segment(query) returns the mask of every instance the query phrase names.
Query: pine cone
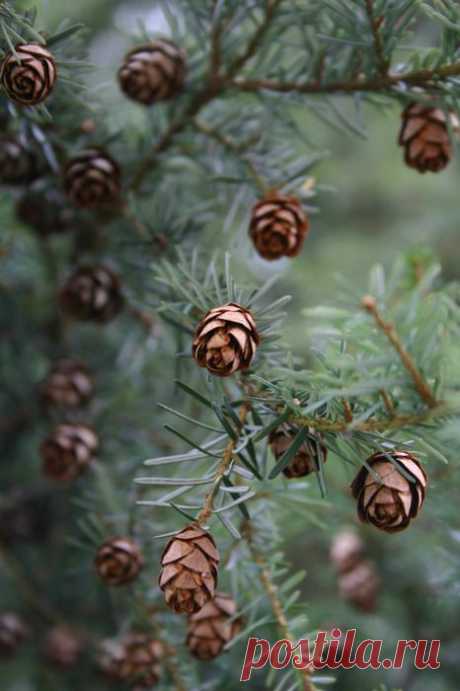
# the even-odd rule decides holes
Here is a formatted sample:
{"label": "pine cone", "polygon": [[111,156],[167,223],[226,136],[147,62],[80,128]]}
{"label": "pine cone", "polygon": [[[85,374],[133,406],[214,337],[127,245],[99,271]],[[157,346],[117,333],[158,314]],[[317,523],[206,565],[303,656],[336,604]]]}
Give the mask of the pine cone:
{"label": "pine cone", "polygon": [[353,569],[362,559],[364,548],[363,542],[359,536],[355,531],[349,529],[340,532],[335,536],[330,551],[330,557],[332,561],[339,573],[345,573]]}
{"label": "pine cone", "polygon": [[405,147],[405,161],[408,166],[417,169],[420,173],[431,172],[439,172],[447,166],[452,156],[453,150],[449,135],[446,114],[440,109],[413,102],[406,107],[402,114],[402,124],[399,139],[399,145]]}
{"label": "pine cone", "polygon": [[36,230],[40,235],[45,236],[66,232],[74,228],[76,224],[76,218],[74,210],[66,205],[65,199],[58,191],[52,188],[39,191],[28,191],[25,195],[21,197],[16,206],[16,214],[20,221]]}
{"label": "pine cone", "polygon": [[142,633],[131,632],[124,637],[121,642],[124,652],[123,659],[119,667],[118,678],[125,680],[135,685],[135,688],[149,688],[155,685],[159,680],[161,672],[161,668],[160,663],[164,653],[163,645],[159,642]]}
{"label": "pine cone", "polygon": [[116,161],[100,148],[92,148],[83,151],[77,156],[69,161],[64,169],[64,188],[71,201],[78,207],[87,208],[112,205],[119,200],[121,192],[121,170]]}
{"label": "pine cone", "polygon": [[23,145],[19,140],[12,137],[5,136],[0,138],[0,183],[12,185],[23,185],[29,183],[36,177],[37,171],[37,166],[35,156],[28,150]]}
{"label": "pine cone", "polygon": [[29,44],[19,44],[15,47],[16,55],[10,51],[6,55],[0,67],[0,81],[8,97],[17,104],[27,106],[35,106],[47,99],[53,89],[57,76],[57,70],[54,57],[47,49],[38,44],[31,43]]}
{"label": "pine cone", "polygon": [[56,406],[62,405],[70,408],[79,407],[89,401],[93,394],[93,381],[86,366],[79,361],[67,359],[64,359],[57,362],[51,370],[43,386],[43,396],[46,402],[51,405]]}
{"label": "pine cone", "polygon": [[60,292],[60,303],[64,312],[76,319],[84,321],[89,320],[104,323],[113,319],[122,309],[123,303],[120,280],[114,272],[103,266],[80,267],[69,277]]}
{"label": "pine cone", "polygon": [[214,595],[217,583],[219,556],[215,543],[211,535],[196,524],[190,524],[171,539],[166,546],[161,559],[161,569],[159,583],[165,594],[166,603],[177,613],[193,614],[202,608]]}
{"label": "pine cone", "polygon": [[144,559],[138,544],[128,537],[117,537],[105,541],[99,548],[95,560],[95,566],[99,576],[106,584],[115,586],[127,584],[135,580],[144,564]]}
{"label": "pine cone", "polygon": [[121,672],[123,663],[124,663],[126,654],[123,642],[119,640],[106,639],[101,641],[98,647],[97,658],[97,666],[104,675],[110,679],[115,680],[122,680]]}
{"label": "pine cone", "polygon": [[28,630],[23,621],[17,614],[9,612],[2,612],[0,615],[0,656],[5,656],[6,657],[14,654],[19,646],[28,636]]}
{"label": "pine cone", "polygon": [[309,227],[309,221],[297,198],[280,194],[273,192],[257,203],[253,209],[249,232],[254,245],[260,256],[267,260],[274,260],[284,257],[293,257],[299,254]]}
{"label": "pine cone", "polygon": [[44,645],[44,654],[49,661],[61,667],[71,667],[76,664],[83,648],[83,642],[80,636],[74,631],[66,625],[57,625],[49,631],[46,637]]}
{"label": "pine cone", "polygon": [[230,642],[239,631],[241,627],[241,620],[233,619],[237,610],[236,603],[228,594],[216,593],[215,598],[208,602],[197,612],[189,617],[188,624],[188,633],[186,643],[192,655],[200,660],[205,661],[213,659],[221,654],[226,644]]}
{"label": "pine cone", "polygon": [[61,482],[67,482],[72,481],[82,474],[93,460],[99,444],[98,438],[93,429],[81,424],[61,424],[56,427],[50,436],[41,443],[40,451],[43,463],[43,471],[48,477]]}
{"label": "pine cone", "polygon": [[[285,476],[290,479],[303,477],[318,470],[320,462],[326,463],[327,457],[327,449],[321,441],[322,437],[312,429],[309,428],[309,434],[318,439],[319,449],[321,454],[321,458],[318,457],[318,447],[316,443],[309,439],[304,441],[291,461],[282,471]],[[269,442],[276,461],[279,461],[292,443],[298,431],[290,426],[282,426],[270,433],[269,438]]]}
{"label": "pine cone", "polygon": [[184,52],[171,41],[166,39],[161,39],[135,49],[127,54],[123,64],[118,73],[121,89],[131,99],[145,105],[151,105],[157,101],[167,100],[176,95],[182,88],[184,83],[186,68]]}
{"label": "pine cone", "polygon": [[211,373],[221,377],[227,377],[239,370],[245,370],[250,366],[260,340],[253,317],[249,310],[235,303],[230,303],[210,310],[199,323],[196,329],[193,341],[192,350],[193,357],[200,367],[206,367]]}
{"label": "pine cone", "polygon": [[380,587],[380,580],[373,563],[366,561],[360,561],[352,570],[340,575],[339,580],[339,590],[342,597],[357,608],[365,612],[371,612],[375,611]]}
{"label": "pine cone", "polygon": [[[358,504],[358,514],[361,521],[373,524],[378,528],[387,532],[396,532],[405,529],[412,519],[416,517],[423,503],[427,484],[427,476],[416,457],[406,452],[394,451],[387,454],[377,453],[370,457],[367,463],[381,479],[380,483],[369,472],[366,467],[362,468],[351,485],[352,493]],[[413,482],[409,482],[398,470],[398,465],[402,467],[406,474],[413,478]],[[389,454],[396,463],[394,465],[388,458]]]}

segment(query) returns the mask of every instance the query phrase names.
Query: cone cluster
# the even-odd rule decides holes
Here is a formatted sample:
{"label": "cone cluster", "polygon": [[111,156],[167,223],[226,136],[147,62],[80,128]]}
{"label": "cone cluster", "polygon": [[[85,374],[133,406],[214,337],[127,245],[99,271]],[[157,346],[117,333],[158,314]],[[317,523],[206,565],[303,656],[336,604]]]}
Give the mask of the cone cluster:
{"label": "cone cluster", "polygon": [[11,50],[7,53],[0,67],[0,82],[9,98],[17,104],[24,106],[36,106],[47,99],[54,87],[57,77],[57,70],[54,57],[45,47],[34,43],[16,45],[14,54]]}
{"label": "cone cluster", "polygon": [[138,577],[140,571],[144,564],[144,559],[139,546],[135,541],[128,537],[115,537],[104,542],[98,549],[95,559],[95,568],[100,578],[107,584],[113,586],[118,586],[130,583]]}
{"label": "cone cluster", "polygon": [[361,521],[372,524],[379,529],[390,533],[400,531],[406,528],[417,515],[423,504],[427,485],[427,477],[418,460],[413,454],[401,451],[393,451],[385,454],[379,452],[370,457],[367,461],[367,465],[372,469],[373,473],[369,472],[368,468],[363,466],[351,486],[353,496],[357,500],[358,514]]}
{"label": "cone cluster", "polygon": [[67,280],[60,292],[60,303],[64,312],[75,319],[85,321],[94,321],[102,323],[112,320],[120,311],[123,305],[123,300],[120,281],[117,275],[110,269],[104,266],[94,266],[90,267],[79,267]]}
{"label": "cone cluster", "polygon": [[331,546],[330,557],[337,571],[338,584],[341,597],[357,609],[369,613],[375,611],[381,583],[377,571],[375,563],[365,558],[365,546],[358,534],[354,530],[348,529],[340,532],[336,535]]}
{"label": "cone cluster", "polygon": [[43,398],[49,405],[56,406],[63,406],[69,408],[74,408],[82,406],[89,401],[93,394],[93,381],[86,366],[82,363],[76,360],[68,359],[62,359],[55,364],[48,375],[43,385],[42,390]]}
{"label": "cone cluster", "polygon": [[[306,439],[302,444],[290,462],[282,471],[285,476],[289,479],[298,478],[306,476],[313,472],[317,472],[321,463],[325,463],[327,459],[327,449],[322,442],[322,437],[312,429],[308,429],[310,438]],[[289,425],[283,425],[270,433],[269,438],[269,443],[276,460],[279,461],[290,447],[296,436],[299,430]]]}
{"label": "cone cluster", "polygon": [[211,535],[197,524],[191,524],[178,533],[167,543],[161,559],[161,568],[159,580],[159,584],[164,593],[166,602],[176,613],[192,614],[199,611],[206,603],[214,597],[217,583],[219,556],[214,540]]}
{"label": "cone cluster", "polygon": [[260,340],[254,319],[249,310],[235,303],[229,303],[210,310],[199,323],[196,329],[192,346],[192,353],[195,360],[200,367],[207,368],[210,373],[222,377],[227,377],[239,370],[244,370],[249,367],[255,355]]}
{"label": "cone cluster", "polygon": [[147,106],[151,105],[158,101],[169,100],[182,90],[186,72],[185,53],[171,41],[166,39],[160,39],[136,48],[127,54],[118,75],[121,89],[128,97],[137,102]]}
{"label": "cone cluster", "polygon": [[118,202],[121,192],[121,170],[115,160],[106,152],[101,149],[93,147],[82,152],[68,162],[63,171],[65,191],[72,203],[81,208],[91,208],[110,205]]}
{"label": "cone cluster", "polygon": [[294,257],[300,253],[309,227],[309,221],[298,199],[294,197],[273,192],[257,203],[252,211],[249,233],[255,248],[260,256],[267,260],[275,260],[284,257]]}
{"label": "cone cluster", "polygon": [[92,462],[99,445],[99,440],[94,430],[86,425],[78,424],[60,424],[53,431],[41,444],[40,452],[42,457],[44,474],[53,479],[62,482],[69,482],[74,480],[82,474]]}

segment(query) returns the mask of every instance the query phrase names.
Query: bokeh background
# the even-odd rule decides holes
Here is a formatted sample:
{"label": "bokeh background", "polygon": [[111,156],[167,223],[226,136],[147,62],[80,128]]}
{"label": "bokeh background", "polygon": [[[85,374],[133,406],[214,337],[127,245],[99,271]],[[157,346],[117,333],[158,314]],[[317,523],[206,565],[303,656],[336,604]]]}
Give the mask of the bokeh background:
{"label": "bokeh background", "polygon": [[[320,303],[335,303],[340,289],[335,279],[339,274],[359,292],[366,292],[369,271],[376,262],[388,267],[399,253],[425,263],[439,258],[445,279],[460,279],[460,238],[459,161],[455,159],[443,174],[422,176],[405,166],[397,142],[400,119],[399,107],[366,106],[363,111],[365,135],[361,136],[328,126],[308,110],[295,112],[299,125],[317,150],[328,154],[312,172],[319,189],[315,201],[319,212],[312,217],[312,228],[302,256],[288,265],[261,267],[255,260],[245,268],[252,273],[281,272],[281,288],[293,294],[286,337],[299,355],[304,355],[308,347],[308,322],[298,318],[302,309]],[[342,691],[372,691],[384,682],[387,688],[408,691],[457,691],[460,686],[460,591],[458,573],[460,562],[460,524],[451,525],[452,514],[444,512],[444,500],[452,486],[449,480],[436,482],[436,507],[431,507],[434,518],[423,532],[408,533],[393,540],[372,533],[366,534],[370,557],[376,562],[384,586],[376,613],[362,615],[339,598],[334,571],[329,562],[328,548],[333,535],[342,526],[341,512],[325,511],[320,529],[306,523],[304,535],[297,524],[286,551],[294,565],[307,571],[303,594],[316,627],[358,628],[359,638],[383,638],[390,652],[398,639],[440,638],[442,642],[442,666],[438,672],[418,672],[410,666],[400,672],[339,672],[336,688]],[[45,25],[56,26],[64,16],[86,23],[91,33],[91,60],[99,67],[97,75],[88,72],[89,87],[102,83],[101,96],[113,105],[113,127],[142,127],[142,114],[125,100],[119,100],[112,70],[130,44],[130,34],[136,32],[138,17],[154,32],[165,30],[164,17],[154,2],[97,0],[37,0]],[[3,668],[1,687],[15,691],[32,689],[24,675]],[[338,463],[328,470],[332,503],[348,478],[347,469]],[[431,37],[428,28],[421,26],[419,40],[428,43]],[[284,530],[289,535],[289,515]],[[455,490],[458,498],[458,477]]]}

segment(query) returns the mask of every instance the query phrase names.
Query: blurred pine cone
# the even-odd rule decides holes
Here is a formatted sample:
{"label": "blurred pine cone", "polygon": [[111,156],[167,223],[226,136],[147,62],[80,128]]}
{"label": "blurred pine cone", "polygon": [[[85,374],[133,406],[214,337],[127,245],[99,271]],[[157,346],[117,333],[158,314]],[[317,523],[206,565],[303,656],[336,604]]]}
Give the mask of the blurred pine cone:
{"label": "blurred pine cone", "polygon": [[96,659],[98,667],[103,674],[110,679],[117,680],[121,680],[122,678],[121,674],[122,666],[125,660],[125,649],[121,640],[105,639],[99,643]]}
{"label": "blurred pine cone", "polygon": [[82,363],[76,360],[66,359],[61,359],[52,368],[45,381],[42,388],[43,397],[48,404],[55,406],[63,406],[71,408],[83,406],[93,396],[93,381],[86,366]]}
{"label": "blurred pine cone", "polygon": [[60,292],[60,303],[64,312],[76,319],[85,321],[89,320],[104,323],[113,319],[122,310],[123,302],[120,280],[114,272],[105,266],[95,266],[93,267],[80,267],[69,277]]}
{"label": "blurred pine cone", "polygon": [[11,50],[7,53],[0,67],[0,81],[8,97],[17,104],[27,106],[35,106],[47,99],[54,87],[57,76],[57,70],[54,57],[48,50],[39,44],[30,43],[28,44],[18,44],[15,48],[15,55]]}
{"label": "blurred pine cone", "polygon": [[254,320],[249,310],[235,303],[230,303],[210,310],[199,323],[196,329],[193,341],[192,350],[193,357],[200,367],[205,367],[213,374],[222,377],[227,377],[239,370],[245,370],[250,366],[260,340]]}
{"label": "blurred pine cone", "polygon": [[30,190],[20,198],[16,206],[16,214],[20,221],[33,228],[42,236],[69,231],[76,227],[76,218],[75,211],[67,205],[63,195],[53,188],[50,188],[38,191],[34,191]]}
{"label": "blurred pine cone", "polygon": [[198,524],[190,524],[171,539],[166,546],[161,559],[161,570],[159,580],[160,587],[164,591],[166,602],[175,612],[180,613],[193,614],[202,608],[214,595],[217,583],[219,556],[216,546],[211,534],[202,529]]}
{"label": "blurred pine cone", "polygon": [[339,573],[345,573],[355,567],[362,559],[364,548],[363,542],[358,534],[354,530],[348,529],[339,532],[334,538],[330,551],[330,557],[332,561]]}
{"label": "blurred pine cone", "polygon": [[408,166],[417,169],[420,173],[431,172],[438,172],[444,169],[450,161],[453,153],[453,149],[449,134],[446,114],[440,109],[413,102],[408,105],[402,113],[402,124],[399,137],[399,145],[405,147],[405,161]]}
{"label": "blurred pine cone", "polygon": [[283,195],[273,191],[253,207],[249,233],[254,245],[259,255],[267,260],[274,260],[284,257],[293,257],[299,254],[309,227],[309,221],[298,199],[294,197]]}
{"label": "blurred pine cone", "polygon": [[51,662],[61,667],[73,667],[77,662],[83,649],[83,642],[80,636],[72,629],[65,625],[57,625],[49,631],[45,639],[44,648],[44,656]]}
{"label": "blurred pine cone", "polygon": [[4,136],[0,138],[0,183],[14,185],[22,185],[27,184],[33,180],[37,173],[37,164],[35,156],[31,151],[27,150],[20,140],[9,136]]}
{"label": "blurred pine cone", "polygon": [[[327,449],[322,442],[322,437],[312,429],[309,428],[308,432],[313,438],[317,439],[317,443],[310,439],[306,439],[302,444],[289,464],[282,471],[285,476],[290,479],[303,477],[317,471],[321,462],[325,463],[327,459]],[[289,426],[281,426],[269,434],[269,443],[276,460],[279,461],[291,445],[295,437],[299,430]]]}
{"label": "blurred pine cone", "polygon": [[142,633],[131,632],[124,637],[121,641],[123,649],[123,659],[119,667],[118,678],[122,679],[133,685],[133,688],[149,688],[153,686],[158,682],[161,675],[161,661],[164,654],[163,645],[159,642]]}
{"label": "blurred pine cone", "polygon": [[103,581],[109,585],[117,586],[126,584],[135,580],[144,564],[144,560],[139,545],[129,537],[115,537],[104,542],[98,549],[95,560],[95,566],[98,574]]}
{"label": "blurred pine cone", "polygon": [[[416,517],[423,503],[427,484],[427,477],[418,460],[414,455],[401,451],[392,451],[385,454],[377,452],[367,460],[367,464],[381,478],[379,483],[366,467],[362,467],[351,486],[353,496],[357,501],[359,518],[364,522],[370,523],[378,528],[387,532],[396,532],[405,529],[412,519]],[[414,480],[410,482],[398,469],[398,465]],[[392,458],[394,463],[389,460],[388,455]]]}
{"label": "blurred pine cone", "polygon": [[182,88],[184,83],[186,70],[185,53],[171,41],[166,39],[160,39],[134,49],[126,55],[124,62],[118,73],[121,88],[128,97],[137,102],[147,105],[151,105],[157,101],[167,100],[175,96]]}
{"label": "blurred pine cone", "polygon": [[64,188],[72,203],[79,207],[88,208],[111,205],[119,201],[121,190],[121,169],[114,159],[101,149],[94,147],[81,152],[78,156],[71,159],[64,168]]}
{"label": "blurred pine cone", "polygon": [[199,611],[189,617],[188,624],[188,631],[186,643],[192,655],[203,661],[211,660],[221,654],[226,644],[230,642],[239,631],[241,627],[241,620],[233,619],[237,610],[236,602],[228,595],[223,593],[216,593],[215,597],[204,605]]}
{"label": "blurred pine cone", "polygon": [[374,563],[367,561],[361,561],[350,570],[344,573],[339,576],[339,590],[342,597],[347,601],[357,608],[365,612],[371,612],[375,611],[380,587],[380,581]]}
{"label": "blurred pine cone", "polygon": [[94,430],[85,425],[77,424],[60,424],[54,430],[41,444],[40,451],[43,463],[43,471],[48,477],[61,482],[68,482],[74,480],[83,473],[93,460],[96,451],[99,445],[98,438]]}
{"label": "blurred pine cone", "polygon": [[14,613],[10,612],[2,612],[0,615],[0,656],[13,656],[20,644],[28,637],[28,630],[21,617]]}

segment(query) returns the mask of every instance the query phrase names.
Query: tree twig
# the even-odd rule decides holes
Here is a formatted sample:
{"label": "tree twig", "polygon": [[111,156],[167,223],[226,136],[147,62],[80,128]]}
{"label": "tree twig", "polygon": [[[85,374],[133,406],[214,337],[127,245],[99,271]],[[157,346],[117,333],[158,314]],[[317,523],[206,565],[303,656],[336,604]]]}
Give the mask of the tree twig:
{"label": "tree twig", "polygon": [[383,78],[387,75],[389,65],[384,53],[384,48],[380,31],[380,27],[383,17],[377,18],[374,13],[373,0],[365,0],[366,10],[373,37],[374,46],[379,72]]}
{"label": "tree twig", "polygon": [[417,367],[413,359],[402,342],[393,323],[385,321],[377,307],[377,303],[374,297],[368,295],[363,297],[361,303],[363,308],[367,310],[373,317],[377,325],[386,336],[398,354],[404,366],[410,375],[421,398],[430,408],[434,408],[439,404],[430,387]]}

